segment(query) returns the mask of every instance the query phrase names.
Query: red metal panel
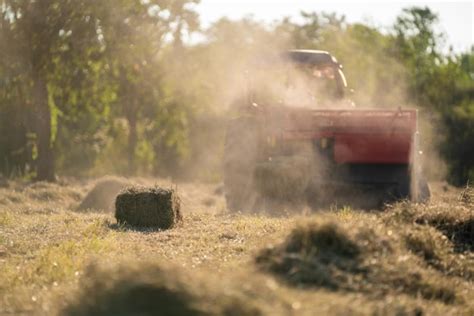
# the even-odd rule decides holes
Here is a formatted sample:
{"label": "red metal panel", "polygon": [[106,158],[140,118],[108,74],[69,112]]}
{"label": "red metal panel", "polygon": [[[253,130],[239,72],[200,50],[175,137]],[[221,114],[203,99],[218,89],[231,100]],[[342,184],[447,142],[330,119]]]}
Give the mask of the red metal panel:
{"label": "red metal panel", "polygon": [[352,134],[343,133],[335,135],[334,150],[334,158],[336,163],[409,163],[411,140],[413,135],[404,133],[388,134]]}
{"label": "red metal panel", "polygon": [[285,130],[301,131],[317,130],[320,131],[331,131],[335,132],[339,131],[346,132],[350,131],[357,132],[370,131],[374,132],[379,131],[401,131],[410,133],[414,133],[416,129],[416,110],[293,110],[286,113],[287,117],[284,124]]}
{"label": "red metal panel", "polygon": [[417,110],[321,110],[293,109],[286,112],[280,136],[284,140],[290,141],[298,139],[315,140],[322,138],[333,139],[334,157],[336,163],[409,163],[411,143],[417,127]]}

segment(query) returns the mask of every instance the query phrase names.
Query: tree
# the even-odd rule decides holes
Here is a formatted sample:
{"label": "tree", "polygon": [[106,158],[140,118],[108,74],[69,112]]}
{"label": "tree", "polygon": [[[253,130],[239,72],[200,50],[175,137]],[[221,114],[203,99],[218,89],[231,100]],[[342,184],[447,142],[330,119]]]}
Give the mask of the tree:
{"label": "tree", "polygon": [[395,36],[393,45],[395,54],[405,65],[411,74],[410,78],[409,86],[412,97],[418,104],[423,105],[430,103],[423,91],[427,90],[431,86],[430,77],[431,71],[436,68],[436,64],[441,62],[442,56],[440,52],[440,48],[443,38],[443,34],[438,34],[435,30],[435,26],[438,21],[438,16],[427,7],[412,7],[403,9],[402,13],[397,18],[394,26]]}
{"label": "tree", "polygon": [[439,17],[428,8],[411,7],[403,10],[402,14],[398,17],[394,27],[395,33],[392,50],[397,58],[404,64],[407,69],[409,86],[412,98],[421,106],[438,116],[443,126],[443,135],[440,141],[440,152],[448,164],[448,179],[452,184],[463,185],[468,181],[474,181],[473,143],[474,111],[472,99],[474,90],[473,75],[473,51],[459,56],[442,55],[441,51],[444,36],[434,30]]}
{"label": "tree", "polygon": [[[92,152],[88,151],[97,140],[97,135],[111,115],[125,115],[129,128],[128,152],[129,170],[133,174],[135,151],[137,144],[137,125],[145,108],[158,106],[159,82],[158,59],[167,36],[174,34],[176,43],[180,43],[184,31],[195,29],[199,23],[191,5],[198,0],[153,0],[148,1],[132,0],[122,0],[113,2],[88,0],[47,0],[37,1],[3,0],[1,5],[2,21],[1,37],[3,49],[5,71],[10,73],[13,84],[21,93],[14,96],[18,103],[29,104],[31,115],[25,115],[31,124],[27,127],[34,136],[36,175],[37,180],[53,180],[55,175],[55,161],[64,166],[68,164],[67,156],[73,151],[84,159],[73,159],[69,164],[93,163]],[[118,111],[114,111],[114,105],[118,105]]]}
{"label": "tree", "polygon": [[[136,170],[135,158],[138,139],[138,123],[143,120],[143,114],[150,115],[154,108],[159,107],[165,102],[159,98],[163,95],[161,89],[163,77],[160,73],[160,57],[166,44],[166,37],[172,34],[175,49],[183,49],[181,39],[184,32],[195,30],[198,26],[197,16],[189,5],[198,2],[194,0],[166,1],[139,1],[121,0],[119,4],[110,9],[103,31],[106,42],[106,48],[105,53],[109,64],[112,68],[110,80],[118,87],[116,105],[117,103],[120,114],[126,118],[129,130],[128,135],[127,157],[129,174],[134,174]],[[178,58],[177,54],[173,57]]]}
{"label": "tree", "polygon": [[54,129],[57,122],[57,109],[54,103],[53,93],[54,87],[54,77],[66,63],[74,62],[79,67],[87,64],[92,51],[100,45],[100,41],[97,31],[97,12],[101,7],[91,0],[66,1],[52,0],[32,1],[10,0],[3,0],[1,5],[2,15],[2,41],[8,42],[9,50],[8,55],[13,61],[12,67],[19,73],[21,70],[21,77],[16,83],[17,88],[23,90],[23,94],[17,96],[31,108],[31,130],[35,135],[35,141],[37,150],[36,169],[36,179],[53,181],[55,177],[54,150],[55,133]]}

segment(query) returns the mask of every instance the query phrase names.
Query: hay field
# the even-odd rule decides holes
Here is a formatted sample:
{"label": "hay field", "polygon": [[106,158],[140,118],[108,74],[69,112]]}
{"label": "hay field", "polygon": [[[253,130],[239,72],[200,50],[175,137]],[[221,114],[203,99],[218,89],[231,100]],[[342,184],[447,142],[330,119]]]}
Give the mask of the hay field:
{"label": "hay field", "polygon": [[[441,184],[433,184],[434,198],[427,206],[398,203],[381,211],[361,211],[342,206],[319,212],[275,217],[264,215],[232,214],[227,212],[221,188],[216,185],[193,183],[178,184],[184,220],[176,227],[167,231],[138,230],[118,225],[111,211],[76,210],[94,185],[92,181],[62,180],[55,184],[41,183],[5,182],[0,189],[0,315],[131,315],[321,315],[474,315],[474,206],[471,192],[466,192]],[[166,180],[133,179],[135,183],[171,186]]]}

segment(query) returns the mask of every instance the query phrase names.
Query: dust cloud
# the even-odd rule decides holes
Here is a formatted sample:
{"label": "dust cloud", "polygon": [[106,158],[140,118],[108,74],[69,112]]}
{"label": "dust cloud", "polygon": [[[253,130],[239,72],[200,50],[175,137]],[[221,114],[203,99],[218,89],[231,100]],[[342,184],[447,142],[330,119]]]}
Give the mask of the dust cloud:
{"label": "dust cloud", "polygon": [[[269,32],[251,32],[235,28],[224,37],[212,38],[202,47],[193,48],[200,51],[200,60],[191,60],[192,65],[202,64],[201,68],[195,68],[208,91],[206,108],[214,120],[219,120],[219,123],[206,121],[206,126],[196,126],[206,130],[209,138],[191,138],[191,142],[196,150],[193,155],[200,158],[193,161],[191,170],[209,170],[211,174],[219,174],[213,180],[220,179],[226,168],[225,163],[224,142],[227,124],[221,124],[246,113],[247,107],[262,108],[271,112],[273,108],[290,108],[356,110],[361,109],[385,110],[418,109],[410,99],[404,79],[404,68],[394,61],[388,62],[387,71],[379,72],[374,67],[365,69],[365,73],[360,73],[360,68],[351,67],[354,63],[347,54],[340,57],[341,68],[311,68],[288,62],[283,56],[287,51],[295,49],[304,49],[308,47],[293,47],[285,36],[279,36]],[[437,152],[439,131],[435,127],[431,114],[420,110],[418,114],[418,125],[420,137],[418,152],[423,151],[423,165],[424,173],[430,181],[443,179],[445,167]],[[271,179],[263,182],[272,182],[272,185],[265,185],[264,190],[282,191],[273,182],[282,182],[295,188],[294,181],[295,175],[301,174],[301,169],[288,167],[280,169],[292,174],[272,174]],[[307,160],[318,161],[317,177],[328,179],[332,176],[330,169],[325,166],[324,159],[314,153],[306,156]],[[338,71],[344,71],[348,79],[343,98],[339,97],[336,82]],[[351,200],[361,200],[363,205],[369,198],[356,199],[365,192],[349,190],[345,196],[351,196]],[[241,152],[233,152],[237,159],[246,160],[249,153],[244,148]],[[318,50],[327,50],[338,59],[337,51],[332,52],[323,45]],[[327,190],[321,195],[332,196],[336,193]],[[378,128],[377,122],[369,122],[368,127]],[[364,78],[363,82],[352,83],[351,78],[359,79]],[[304,182],[308,182],[305,176],[300,179]],[[391,73],[388,69],[398,69]],[[384,65],[375,65],[383,69]],[[354,85],[360,87],[354,91]],[[190,171],[195,175],[200,172]],[[359,71],[355,75],[350,72]],[[260,172],[268,173],[268,169]],[[203,112],[202,117],[208,116]],[[350,50],[351,46],[344,49]]]}
{"label": "dust cloud", "polygon": [[[339,109],[346,110],[369,109],[397,110],[401,108],[416,108],[410,100],[404,79],[402,66],[391,60],[386,67],[397,71],[377,71],[382,65],[371,65],[361,73],[360,69],[354,66],[355,62],[347,52],[351,50],[350,46],[331,51],[332,43],[316,48],[329,51],[342,64],[341,68],[347,77],[347,84],[344,88],[344,96],[340,98],[336,80],[340,68],[312,68],[294,64],[283,58],[283,54],[293,49],[305,49],[309,47],[294,47],[284,34],[280,35],[270,30],[253,25],[248,21],[232,22],[223,20],[214,25],[215,31],[208,30],[209,35],[205,42],[193,46],[175,47],[169,57],[175,56],[176,60],[172,59],[162,68],[164,79],[174,83],[173,93],[188,102],[192,99],[193,115],[188,133],[189,143],[189,154],[184,164],[172,164],[168,166],[169,172],[178,181],[196,180],[215,183],[223,180],[225,171],[225,141],[229,120],[240,116],[249,107],[286,108],[327,109]],[[435,129],[430,113],[419,112],[419,128],[421,132],[421,141],[425,170],[429,178],[438,180],[443,178],[444,165],[437,155],[438,137],[439,131]],[[317,161],[318,178],[330,178],[331,174],[322,159],[313,153],[305,156],[307,160]],[[239,153],[235,151],[236,159],[244,160],[248,154],[245,150]],[[359,192],[351,192],[347,196],[360,196]],[[294,174],[282,176],[293,180]],[[334,193],[325,191],[322,195],[331,195]],[[295,170],[295,175],[300,174],[302,170]],[[346,52],[338,57],[338,51]],[[292,168],[283,168],[291,173]]]}

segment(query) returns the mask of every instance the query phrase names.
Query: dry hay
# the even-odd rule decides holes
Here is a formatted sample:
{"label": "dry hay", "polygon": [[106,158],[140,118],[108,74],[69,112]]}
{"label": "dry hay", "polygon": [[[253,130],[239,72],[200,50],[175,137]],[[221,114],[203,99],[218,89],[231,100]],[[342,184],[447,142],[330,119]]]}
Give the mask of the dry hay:
{"label": "dry hay", "polygon": [[288,200],[290,201],[302,197],[309,183],[311,175],[311,164],[309,159],[304,156],[293,156],[289,157],[279,157],[275,158],[271,161],[258,164],[255,171],[256,185],[257,189],[263,196],[279,200]]}
{"label": "dry hay", "polygon": [[461,193],[460,198],[461,201],[469,206],[474,207],[474,188],[472,188],[468,183]]}
{"label": "dry hay", "polygon": [[164,270],[157,266],[147,265],[141,265],[141,268],[120,266],[108,271],[95,266],[91,266],[82,280],[82,294],[77,303],[72,304],[63,311],[63,315],[185,315],[201,315],[200,311],[193,305],[194,301],[180,280],[173,278],[174,272]]}
{"label": "dry hay", "polygon": [[8,179],[4,177],[1,174],[0,177],[0,188],[9,188],[10,185]]}
{"label": "dry hay", "polygon": [[106,177],[98,180],[77,208],[77,210],[101,210],[110,212],[114,212],[114,207],[115,199],[117,195],[121,190],[131,184],[124,179],[116,177]]}
{"label": "dry hay", "polygon": [[68,305],[62,312],[63,315],[75,316],[90,315],[156,315],[169,316],[180,315],[184,316],[189,315],[261,315],[260,310],[239,296],[224,295],[217,292],[208,285],[182,269],[150,263],[136,262],[126,263],[110,268],[94,266],[89,267],[81,281],[81,289],[75,300]]}
{"label": "dry hay", "polygon": [[115,205],[116,209],[115,215],[117,222],[139,227],[150,227],[164,229],[172,228],[177,222],[181,220],[180,205],[180,199],[174,189],[164,189],[157,187],[130,187],[120,192],[116,199]]}
{"label": "dry hay", "polygon": [[38,202],[63,201],[71,201],[76,204],[81,198],[80,193],[73,187],[63,183],[53,182],[49,182],[41,181],[29,184],[24,188],[24,192],[28,198],[32,199]]}
{"label": "dry hay", "polygon": [[454,251],[452,242],[439,231],[433,227],[421,226],[414,226],[413,228],[403,233],[403,236],[407,249],[421,258],[429,266],[449,276],[455,276],[463,278],[469,281],[474,280],[474,257],[467,254],[459,254]]}
{"label": "dry hay", "polygon": [[449,214],[444,212],[440,212],[442,213],[426,214],[417,218],[416,222],[420,224],[426,224],[434,227],[440,231],[456,245],[456,249],[460,252],[467,251],[474,251],[474,211],[464,217],[457,217],[453,214]]}
{"label": "dry hay", "polygon": [[404,294],[418,296],[430,300],[437,300],[447,304],[456,303],[462,301],[457,292],[461,287],[456,285],[438,271],[426,269],[425,264],[420,264],[420,260],[405,247],[403,238],[375,220],[369,224],[365,221],[346,223],[338,223],[332,220],[326,220],[314,221],[300,225],[294,229],[283,243],[263,250],[257,257],[256,262],[262,269],[275,273],[293,285],[304,286],[323,287],[332,290],[341,290],[366,293],[379,298],[388,294]]}
{"label": "dry hay", "polygon": [[459,205],[453,205],[449,203],[440,203],[428,205],[414,204],[407,202],[402,202],[394,205],[389,209],[382,219],[385,224],[398,228],[401,232],[408,250],[422,258],[427,264],[445,274],[458,276],[470,281],[474,279],[474,256],[472,252],[474,248],[474,215],[472,209]]}
{"label": "dry hay", "polygon": [[453,243],[457,252],[474,251],[474,208],[472,206],[453,205],[440,203],[432,205],[413,205],[407,202],[403,202],[393,206],[389,211],[385,217],[385,222],[390,223],[396,223],[426,225],[433,227],[439,231]]}

